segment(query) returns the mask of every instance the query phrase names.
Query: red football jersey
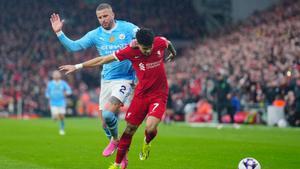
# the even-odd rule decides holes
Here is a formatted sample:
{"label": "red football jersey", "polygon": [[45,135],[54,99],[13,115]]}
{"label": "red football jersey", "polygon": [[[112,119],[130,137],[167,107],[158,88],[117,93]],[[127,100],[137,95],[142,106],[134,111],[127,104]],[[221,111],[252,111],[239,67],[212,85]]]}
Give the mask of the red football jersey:
{"label": "red football jersey", "polygon": [[129,46],[125,48],[115,52],[116,59],[120,61],[127,59],[131,61],[134,69],[135,69],[137,75],[138,81],[135,91],[135,96],[140,96],[163,95],[164,96],[168,94],[168,86],[167,79],[164,67],[164,51],[168,46],[168,42],[166,38],[160,37],[154,37],[153,48],[150,55],[147,56],[142,54],[142,52],[137,48],[133,48]]}

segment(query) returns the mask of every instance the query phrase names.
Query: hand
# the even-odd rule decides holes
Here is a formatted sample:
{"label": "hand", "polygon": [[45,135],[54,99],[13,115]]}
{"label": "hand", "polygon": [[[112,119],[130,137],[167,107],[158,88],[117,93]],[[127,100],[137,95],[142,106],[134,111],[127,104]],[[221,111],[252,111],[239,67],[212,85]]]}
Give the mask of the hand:
{"label": "hand", "polygon": [[52,28],[55,33],[57,33],[62,30],[63,25],[64,21],[65,20],[60,20],[60,16],[57,14],[53,13],[50,18],[50,23],[51,21]]}
{"label": "hand", "polygon": [[170,54],[169,55],[166,59],[166,61],[170,62],[171,61],[174,59],[174,55],[172,53]]}
{"label": "hand", "polygon": [[59,67],[59,71],[65,71],[65,75],[66,75],[75,71],[76,70],[75,65],[64,65]]}

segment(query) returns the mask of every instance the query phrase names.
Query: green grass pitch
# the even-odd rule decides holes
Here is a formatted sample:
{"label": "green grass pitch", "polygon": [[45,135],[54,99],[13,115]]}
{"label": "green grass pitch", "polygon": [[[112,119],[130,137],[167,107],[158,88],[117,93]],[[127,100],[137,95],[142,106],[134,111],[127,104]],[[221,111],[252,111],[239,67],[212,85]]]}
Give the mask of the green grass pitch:
{"label": "green grass pitch", "polygon": [[[231,127],[225,127],[220,130],[208,127],[191,127],[183,123],[179,124],[165,125],[161,124],[159,130],[158,135],[152,143],[152,147],[149,159],[145,161],[139,161],[138,156],[142,144],[143,136],[144,126],[140,127],[133,140],[129,154],[129,164],[128,169],[237,169],[238,162],[244,157],[255,157],[261,164],[263,169],[300,169],[300,129],[290,128],[278,128],[259,126],[243,126],[238,130]],[[81,119],[72,118],[66,120],[66,135],[62,136],[58,135],[58,124],[49,119],[27,120],[22,120],[0,119],[0,169],[107,169],[110,164],[114,161],[115,155],[108,158],[101,157],[101,153],[108,141],[105,137],[98,119],[81,118]],[[123,131],[125,123],[121,122],[119,132]]]}

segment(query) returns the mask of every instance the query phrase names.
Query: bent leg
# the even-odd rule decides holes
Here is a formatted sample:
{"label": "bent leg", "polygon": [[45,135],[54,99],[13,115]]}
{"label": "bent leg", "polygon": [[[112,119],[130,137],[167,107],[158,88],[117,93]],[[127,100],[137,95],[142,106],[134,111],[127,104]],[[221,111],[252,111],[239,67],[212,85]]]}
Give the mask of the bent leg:
{"label": "bent leg", "polygon": [[131,145],[132,137],[135,133],[138,127],[138,126],[127,123],[127,124],[126,128],[121,137],[119,142],[117,154],[115,162],[116,164],[120,164],[129,149],[130,145]]}

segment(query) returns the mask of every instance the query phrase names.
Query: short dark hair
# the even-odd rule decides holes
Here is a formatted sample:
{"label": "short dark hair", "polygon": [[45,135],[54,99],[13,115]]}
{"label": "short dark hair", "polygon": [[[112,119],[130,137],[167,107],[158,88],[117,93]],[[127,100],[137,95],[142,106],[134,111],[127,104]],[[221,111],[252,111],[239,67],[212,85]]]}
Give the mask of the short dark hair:
{"label": "short dark hair", "polygon": [[154,32],[150,29],[146,28],[143,28],[139,29],[136,33],[136,38],[138,43],[144,46],[151,46],[153,44],[154,38]]}
{"label": "short dark hair", "polygon": [[111,5],[107,3],[102,3],[100,4],[99,4],[96,10],[97,11],[99,11],[105,9],[112,9]]}

